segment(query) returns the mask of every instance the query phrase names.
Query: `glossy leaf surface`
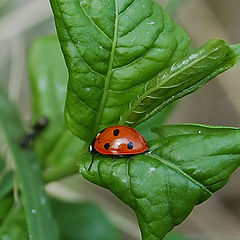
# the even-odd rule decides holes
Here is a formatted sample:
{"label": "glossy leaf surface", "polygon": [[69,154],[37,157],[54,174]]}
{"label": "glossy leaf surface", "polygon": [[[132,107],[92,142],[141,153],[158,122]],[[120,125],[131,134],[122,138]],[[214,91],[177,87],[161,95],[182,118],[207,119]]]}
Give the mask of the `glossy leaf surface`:
{"label": "glossy leaf surface", "polygon": [[58,230],[55,222],[53,219],[46,195],[39,166],[36,157],[32,151],[24,150],[18,147],[19,140],[24,134],[24,129],[19,115],[13,104],[9,100],[1,87],[0,88],[0,126],[4,134],[15,164],[24,206],[26,218],[28,226],[29,234],[31,240],[37,240],[41,239],[48,240],[58,240]]}
{"label": "glossy leaf surface", "polygon": [[162,72],[155,78],[148,82],[145,87],[131,103],[130,102],[129,108],[121,117],[120,124],[127,124],[131,126],[135,126],[142,122],[143,122],[150,118],[169,104],[182,97],[195,91],[212,79],[221,73],[232,67],[236,63],[239,58],[239,56],[236,51],[223,40],[216,39],[212,39],[188,56],[175,63],[169,68]]}
{"label": "glossy leaf surface", "polygon": [[130,102],[144,86],[147,81],[154,77],[165,68],[169,66],[178,59],[186,55],[188,51],[189,40],[186,34],[162,9],[157,3],[151,0],[112,0],[108,1],[104,0],[99,1],[93,0],[86,1],[50,0],[54,12],[58,35],[65,57],[69,72],[69,80],[65,111],[65,116],[68,126],[74,134],[87,141],[92,140],[93,136],[102,128],[118,123],[120,116],[128,106]]}
{"label": "glossy leaf surface", "polygon": [[61,51],[59,42],[55,36],[51,36],[47,37],[41,37],[33,43],[29,56],[30,78],[31,88],[33,99],[33,106],[34,120],[37,121],[40,117],[44,116],[49,119],[49,124],[45,130],[35,139],[34,144],[35,149],[43,162],[45,169],[44,177],[47,181],[57,179],[67,172],[70,173],[76,171],[76,157],[83,145],[83,142],[71,134],[64,124],[64,105],[67,88],[68,74],[63,55]]}
{"label": "glossy leaf surface", "polygon": [[206,200],[215,192],[223,187],[228,181],[230,176],[240,165],[240,129],[226,130],[216,132],[196,133],[192,134],[171,136],[171,135],[154,140],[149,143],[150,151],[147,153],[134,156],[133,160],[126,158],[118,158],[114,163],[110,157],[101,155],[97,155],[91,171],[87,170],[91,161],[91,156],[87,152],[80,164],[80,170],[83,176],[90,181],[108,189],[124,202],[130,206],[136,213],[141,230],[143,240],[156,240],[163,239],[166,234],[175,226],[181,223],[191,212],[194,206]]}
{"label": "glossy leaf surface", "polygon": [[205,125],[201,124],[177,124],[175,125],[165,125],[157,127],[152,128],[152,132],[156,133],[159,137],[167,137],[180,135],[199,134],[204,134],[223,133],[228,133],[229,131],[238,130],[240,129],[238,128],[222,126]]}
{"label": "glossy leaf surface", "polygon": [[52,199],[52,205],[53,213],[55,217],[59,224],[62,236],[62,239],[67,240],[121,240],[118,232],[101,210],[95,205],[91,203],[87,202],[79,203],[72,203],[61,201],[56,199]]}

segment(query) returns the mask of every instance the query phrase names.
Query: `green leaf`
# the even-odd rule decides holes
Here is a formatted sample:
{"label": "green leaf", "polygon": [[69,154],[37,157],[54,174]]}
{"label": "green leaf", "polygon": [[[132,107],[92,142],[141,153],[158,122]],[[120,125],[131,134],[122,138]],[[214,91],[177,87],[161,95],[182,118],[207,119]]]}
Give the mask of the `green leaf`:
{"label": "green leaf", "polygon": [[22,205],[19,201],[18,203],[13,204],[13,205],[8,214],[5,218],[3,223],[1,224],[0,231],[0,239],[3,240],[29,240],[27,229],[27,227],[24,213]]}
{"label": "green leaf", "polygon": [[114,163],[110,157],[97,154],[91,171],[87,171],[92,157],[90,153],[86,153],[80,162],[80,171],[85,178],[92,182],[108,189],[124,202],[130,206],[136,213],[141,230],[143,240],[156,240],[163,239],[165,235],[184,220],[191,212],[195,205],[199,204],[206,200],[215,192],[223,187],[228,181],[230,176],[240,165],[240,129],[226,131],[224,128],[222,131],[181,135],[163,137],[149,142],[149,152],[142,154],[136,155],[133,160],[126,158],[118,158]]}
{"label": "green leaf", "polygon": [[61,201],[56,199],[52,199],[52,205],[53,213],[57,220],[59,224],[61,230],[62,238],[65,240],[114,240],[120,240],[119,234],[115,227],[113,226],[103,212],[94,204],[88,202],[78,203],[72,203]]}
{"label": "green leaf", "polygon": [[155,1],[149,0],[90,0],[88,1],[50,0],[54,14],[58,35],[64,54],[69,72],[69,78],[65,110],[65,115],[66,123],[73,133],[82,139],[90,141],[97,132],[107,126],[117,124],[120,116],[128,106],[130,102],[144,86],[147,81],[155,76],[165,68],[169,66],[178,59],[188,54],[189,39],[185,32],[162,9]]}
{"label": "green leaf", "polygon": [[69,130],[65,130],[62,134],[54,148],[51,153],[47,156],[45,160],[45,164],[46,168],[44,172],[44,177],[45,181],[52,181],[69,175],[77,172],[77,161],[82,150],[85,146],[83,141],[79,140],[77,137],[73,136]]}
{"label": "green leaf", "polygon": [[65,129],[63,116],[65,97],[67,86],[68,75],[60,45],[55,35],[54,36],[42,37],[38,39],[33,43],[30,51],[28,60],[29,62],[29,66],[31,90],[33,103],[33,119],[35,123],[40,118],[44,116],[50,120],[46,130],[36,139],[35,148],[40,156],[43,157],[51,151],[59,137]]}
{"label": "green leaf", "polygon": [[199,124],[178,124],[174,125],[166,125],[152,128],[152,131],[158,135],[160,137],[165,137],[181,135],[196,134],[204,134],[219,133],[221,132],[222,133],[226,132],[227,133],[230,131],[235,130],[239,130],[239,128],[222,126],[215,126]]}
{"label": "green leaf", "polygon": [[153,127],[156,127],[163,124],[174,109],[176,104],[176,102],[173,102],[175,103],[169,105],[160,112],[155,115],[151,118],[145,122],[142,123],[136,127],[136,130],[140,132],[144,136],[147,141],[152,140],[156,138],[156,133],[153,131],[152,130]]}
{"label": "green leaf", "polygon": [[182,97],[195,91],[212,79],[221,73],[229,69],[236,63],[239,58],[236,51],[223,40],[216,39],[212,39],[191,54],[185,58],[180,60],[169,68],[162,72],[155,78],[149,81],[135,99],[130,103],[129,108],[121,117],[120,124],[127,124],[131,126],[135,126],[142,122],[143,122],[150,118],[169,104]]}
{"label": "green leaf", "polygon": [[235,44],[230,46],[232,49],[234,53],[234,54],[238,56],[238,61],[240,57],[240,43],[237,44]]}
{"label": "green leaf", "polygon": [[33,44],[29,56],[30,80],[33,99],[33,106],[34,120],[37,121],[40,117],[44,116],[48,117],[50,123],[41,135],[36,138],[34,144],[35,149],[39,157],[42,159],[45,170],[44,177],[45,180],[50,181],[69,174],[76,171],[76,157],[84,143],[70,133],[70,131],[64,126],[64,108],[65,96],[67,89],[67,85],[68,75],[60,45],[56,37],[56,36],[40,37]]}
{"label": "green leaf", "polygon": [[41,37],[34,41],[32,45],[31,49],[29,53],[29,68],[31,80],[31,87],[33,102],[34,119],[36,120],[41,117],[46,115],[54,119],[61,117],[64,110],[65,95],[68,76],[67,70],[57,37],[55,36],[49,36]]}
{"label": "green leaf", "polygon": [[38,240],[42,239],[47,240],[58,240],[58,230],[54,220],[53,219],[45,192],[40,169],[35,155],[30,151],[25,151],[18,146],[19,140],[24,134],[24,129],[19,115],[13,104],[8,99],[2,88],[0,86],[0,125],[8,143],[8,147],[12,154],[19,180],[23,201],[28,227],[30,239],[34,240]]}

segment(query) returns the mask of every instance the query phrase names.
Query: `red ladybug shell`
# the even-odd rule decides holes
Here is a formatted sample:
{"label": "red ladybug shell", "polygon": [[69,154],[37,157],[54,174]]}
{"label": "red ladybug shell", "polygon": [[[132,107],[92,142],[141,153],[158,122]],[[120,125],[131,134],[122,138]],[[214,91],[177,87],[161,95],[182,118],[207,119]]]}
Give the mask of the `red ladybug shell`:
{"label": "red ladybug shell", "polygon": [[148,147],[146,141],[142,135],[134,129],[130,127],[117,125],[119,126],[115,126],[109,127],[100,132],[96,137],[93,148],[98,152],[105,155],[133,155],[143,153],[147,151]]}

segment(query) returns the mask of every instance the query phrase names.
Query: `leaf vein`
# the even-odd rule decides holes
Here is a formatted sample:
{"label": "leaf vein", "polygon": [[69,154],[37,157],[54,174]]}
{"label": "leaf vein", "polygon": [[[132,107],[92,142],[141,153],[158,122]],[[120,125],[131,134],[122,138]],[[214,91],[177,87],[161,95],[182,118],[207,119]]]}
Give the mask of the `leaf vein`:
{"label": "leaf vein", "polygon": [[93,69],[92,68],[83,57],[83,55],[82,57],[75,43],[70,34],[70,32],[69,32],[67,27],[64,21],[63,14],[59,5],[59,3],[57,0],[56,3],[58,6],[60,15],[61,15],[62,24],[63,24],[70,41],[71,42],[73,43],[79,56],[85,64],[89,69],[91,71],[101,76],[101,77],[105,78],[105,76],[98,72]]}
{"label": "leaf vein", "polygon": [[138,61],[145,57],[150,50],[152,50],[152,48],[154,45],[156,41],[159,37],[162,32],[163,31],[160,31],[156,38],[155,38],[153,42],[150,46],[146,48],[144,52],[142,53],[143,54],[128,64],[126,64],[122,66],[114,68],[113,71],[120,70],[124,68],[130,67],[131,66],[137,62]]}
{"label": "leaf vein", "polygon": [[146,15],[142,20],[141,18],[141,21],[134,26],[133,25],[132,29],[128,29],[130,30],[125,33],[124,34],[124,35],[119,36],[122,37],[123,37],[132,32],[137,28],[135,27],[138,27],[142,22],[148,18],[151,18],[153,16],[153,12],[150,16]]}
{"label": "leaf vein", "polygon": [[105,84],[104,86],[103,93],[102,97],[100,101],[99,109],[96,116],[95,124],[93,130],[93,135],[95,135],[98,130],[98,127],[102,117],[109,89],[110,81],[113,71],[113,65],[116,47],[117,43],[118,31],[119,20],[118,11],[118,0],[115,0],[115,23],[114,36],[111,53],[108,69],[105,80]]}
{"label": "leaf vein", "polygon": [[74,94],[77,98],[80,103],[81,103],[87,108],[91,111],[95,113],[96,113],[96,110],[93,109],[89,106],[79,97],[77,93],[73,88],[70,80],[69,82],[69,86]]}
{"label": "leaf vein", "polygon": [[110,35],[109,37],[105,31],[104,33],[104,31],[100,26],[96,24],[94,20],[89,16],[82,5],[82,3],[79,4],[81,8],[85,15],[94,26],[106,37],[109,41],[113,42],[113,41],[110,37]]}
{"label": "leaf vein", "polygon": [[70,116],[73,121],[82,126],[89,130],[91,130],[89,126],[85,125],[81,122],[77,121],[73,116],[71,112],[69,110],[67,104],[66,106],[66,110]]}
{"label": "leaf vein", "polygon": [[134,0],[129,4],[130,5],[126,8],[121,12],[120,11],[119,17],[131,7],[135,1]]}
{"label": "leaf vein", "polygon": [[152,157],[150,158],[154,158],[161,162],[165,165],[173,169],[184,176],[189,180],[194,183],[208,193],[210,196],[214,194],[201,183],[196,180],[193,178],[188,174],[182,170],[176,165],[173,163],[171,163],[167,161],[161,157],[151,152],[148,153],[146,153],[146,155]]}
{"label": "leaf vein", "polygon": [[167,167],[166,166],[165,164],[165,169],[167,177],[166,180],[167,196],[169,208],[169,214],[171,217],[172,226],[173,224],[174,226],[173,221],[173,213],[171,203],[170,191],[169,186],[170,185],[169,180],[169,171]]}

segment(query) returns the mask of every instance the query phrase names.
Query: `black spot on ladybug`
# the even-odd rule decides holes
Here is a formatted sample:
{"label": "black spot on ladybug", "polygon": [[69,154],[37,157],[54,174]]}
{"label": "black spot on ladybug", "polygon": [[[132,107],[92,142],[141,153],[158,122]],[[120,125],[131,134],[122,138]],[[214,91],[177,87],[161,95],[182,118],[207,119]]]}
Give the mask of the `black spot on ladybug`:
{"label": "black spot on ladybug", "polygon": [[129,150],[130,149],[133,149],[134,144],[131,142],[129,142],[127,146]]}
{"label": "black spot on ladybug", "polygon": [[113,133],[114,136],[118,136],[120,132],[120,130],[119,129],[115,129],[113,132]]}
{"label": "black spot on ladybug", "polygon": [[105,149],[109,149],[110,148],[110,144],[108,143],[107,142],[104,146]]}

